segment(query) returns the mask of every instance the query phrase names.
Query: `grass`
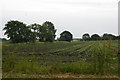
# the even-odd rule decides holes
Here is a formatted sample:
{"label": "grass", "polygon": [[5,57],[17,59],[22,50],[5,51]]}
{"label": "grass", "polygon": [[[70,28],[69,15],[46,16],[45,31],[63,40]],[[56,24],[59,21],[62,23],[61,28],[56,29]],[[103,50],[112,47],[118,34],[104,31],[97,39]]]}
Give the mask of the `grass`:
{"label": "grass", "polygon": [[2,77],[2,42],[0,42],[0,80]]}
{"label": "grass", "polygon": [[[65,78],[66,76],[69,77],[78,77],[76,76],[82,77],[83,74],[83,77],[87,78],[88,77],[84,75],[89,75],[89,77],[100,77],[98,76],[107,77],[117,77],[118,75],[118,62],[117,64],[118,59],[117,55],[118,51],[118,41],[75,41],[75,42],[68,43],[70,42],[64,42],[44,43],[38,43],[40,42],[32,43],[21,43],[19,44],[3,43],[2,48],[3,46],[3,78],[24,77],[32,77],[32,75],[36,76],[37,77],[60,77],[60,75]],[[64,75],[65,73],[65,77]]]}

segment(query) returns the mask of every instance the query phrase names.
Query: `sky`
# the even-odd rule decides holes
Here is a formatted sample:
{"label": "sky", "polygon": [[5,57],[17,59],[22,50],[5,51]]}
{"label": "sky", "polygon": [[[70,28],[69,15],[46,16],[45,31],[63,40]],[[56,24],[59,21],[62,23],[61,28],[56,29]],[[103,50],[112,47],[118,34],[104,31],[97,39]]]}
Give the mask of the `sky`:
{"label": "sky", "polygon": [[7,37],[3,35],[5,31],[2,31],[2,30],[7,22],[11,20],[17,20],[23,22],[28,25],[35,23],[41,24],[46,21],[48,21],[52,22],[57,30],[56,35],[58,36],[55,38],[59,37],[60,33],[66,30],[70,31],[73,34],[74,38],[80,38],[85,33],[89,33],[90,35],[95,34],[103,35],[105,33],[110,33],[116,35],[118,34],[118,1],[120,0],[1,0],[0,7],[0,31],[1,29],[0,37]]}

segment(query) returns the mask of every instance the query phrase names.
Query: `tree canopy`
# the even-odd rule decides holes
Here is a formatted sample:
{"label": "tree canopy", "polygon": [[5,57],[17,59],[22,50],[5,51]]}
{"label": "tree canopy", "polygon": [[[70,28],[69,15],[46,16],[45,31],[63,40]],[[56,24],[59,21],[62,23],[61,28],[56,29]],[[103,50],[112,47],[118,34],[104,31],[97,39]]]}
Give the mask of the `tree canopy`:
{"label": "tree canopy", "polygon": [[116,35],[115,37],[114,35],[105,33],[104,35],[103,33],[102,39],[105,40],[111,40],[109,39],[115,40],[116,39]]}
{"label": "tree canopy", "polygon": [[68,31],[63,31],[60,35],[60,41],[69,41],[69,42],[73,39],[73,35]]}
{"label": "tree canopy", "polygon": [[91,40],[100,40],[100,36],[98,34],[94,34],[91,36]]}
{"label": "tree canopy", "polygon": [[[37,40],[43,42],[52,42],[54,41],[56,36],[55,34],[57,30],[55,28],[54,24],[51,22],[47,21],[45,22],[41,25],[36,23],[29,25],[27,25],[20,21],[16,21],[13,20],[9,21],[5,24],[5,26],[3,30],[5,30],[5,31],[4,35],[8,35],[7,36],[12,43],[16,43],[29,42],[35,42]],[[98,40],[120,40],[120,35],[116,36],[112,34],[109,34],[105,33],[101,36],[97,35],[99,34],[94,34],[90,37],[91,36],[87,33],[86,33],[84,34],[83,34],[81,39],[79,40],[83,41]],[[73,35],[68,31],[63,31],[60,35],[59,41],[69,41],[69,42],[73,40]]]}
{"label": "tree canopy", "polygon": [[38,24],[35,23],[27,26],[27,25],[22,22],[18,21],[10,21],[6,24],[5,25],[5,26],[3,30],[6,30],[5,35],[7,35],[7,37],[11,39],[9,40],[14,43],[28,42],[32,41],[30,42],[35,42],[37,40],[47,42],[53,42],[55,40],[55,36],[56,30],[53,23],[52,23],[48,21],[44,22],[42,25]]}
{"label": "tree canopy", "polygon": [[88,33],[85,33],[85,35],[84,33],[82,37],[84,41],[90,40],[90,35]]}
{"label": "tree canopy", "polygon": [[30,31],[26,25],[27,24],[22,23],[24,22],[16,21],[9,21],[6,25],[5,23],[5,28],[2,30],[6,30],[5,35],[7,35],[8,38],[10,38],[11,42],[16,43],[22,42],[26,42],[29,41],[29,35]]}
{"label": "tree canopy", "polygon": [[55,39],[55,35],[56,37],[55,32],[56,34],[56,28],[55,30],[54,24],[48,21],[47,21],[43,23],[41,29],[42,27],[42,32],[40,33],[45,33],[40,35],[43,36],[39,39],[42,41],[49,42],[53,42]]}

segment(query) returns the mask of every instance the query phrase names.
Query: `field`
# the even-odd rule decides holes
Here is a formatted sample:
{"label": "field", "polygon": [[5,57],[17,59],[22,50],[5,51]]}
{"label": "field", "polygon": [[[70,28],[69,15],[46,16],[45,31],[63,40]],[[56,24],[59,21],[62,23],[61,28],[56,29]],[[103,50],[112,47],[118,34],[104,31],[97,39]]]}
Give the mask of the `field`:
{"label": "field", "polygon": [[83,41],[63,42],[59,42],[57,41],[52,43],[46,42],[47,43],[42,42],[28,43],[22,43],[14,44],[6,42],[3,42],[2,46],[2,50],[3,74],[3,78],[118,78],[119,69],[118,68],[118,52],[119,50],[118,45],[118,41],[116,40],[110,40],[106,41]]}

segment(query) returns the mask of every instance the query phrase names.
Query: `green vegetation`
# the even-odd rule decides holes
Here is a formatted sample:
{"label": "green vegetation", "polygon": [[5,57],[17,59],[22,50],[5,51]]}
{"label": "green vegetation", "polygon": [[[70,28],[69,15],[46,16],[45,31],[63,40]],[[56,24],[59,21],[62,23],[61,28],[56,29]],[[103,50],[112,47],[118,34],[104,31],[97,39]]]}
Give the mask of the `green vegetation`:
{"label": "green vegetation", "polygon": [[50,22],[47,21],[42,24],[42,26],[39,24],[37,24],[35,23],[28,26],[22,22],[18,21],[9,21],[9,23],[8,21],[6,25],[5,23],[5,26],[3,30],[7,31],[5,32],[5,36],[6,34],[9,39],[10,37],[10,41],[13,43],[17,43],[30,42],[34,42],[38,39],[39,41],[48,42],[53,42],[55,38],[56,34],[55,36],[56,30],[54,28],[54,24]]}
{"label": "green vegetation", "polygon": [[90,40],[90,36],[87,32],[86,34],[83,34],[82,39],[85,41]]}
{"label": "green vegetation", "polygon": [[57,41],[52,43],[48,42],[44,42],[26,43],[22,43],[14,44],[6,42],[3,42],[3,46],[2,44],[3,50],[3,78],[13,78],[18,76],[22,78],[23,76],[21,75],[26,75],[25,78],[33,77],[35,77],[31,75],[36,75],[37,79],[38,78],[43,75],[47,75],[43,78],[50,77],[54,77],[50,75],[62,74],[83,75],[88,75],[107,76],[117,76],[118,74],[118,56],[117,58],[118,50],[118,42],[117,40],[113,41],[114,40],[110,40],[108,41],[74,41],[70,43],[68,42]]}
{"label": "green vegetation", "polygon": [[67,41],[71,42],[73,38],[73,36],[69,31],[65,31],[61,33],[60,36],[60,41]]}
{"label": "green vegetation", "polygon": [[[49,78],[56,74],[66,74],[64,75],[72,74],[72,76],[80,75],[87,75],[106,76],[114,76],[118,77],[119,72],[120,74],[119,60],[118,56],[119,52],[119,47],[118,40],[120,39],[120,35],[118,36],[113,36],[115,35],[105,33],[103,36],[99,36],[98,34],[94,34],[90,36],[87,32],[82,37],[81,41],[74,41],[73,39],[73,35],[68,31],[63,31],[60,35],[60,39],[59,37],[57,42],[57,39],[55,42],[55,36],[56,30],[53,23],[52,23],[48,21],[44,22],[42,25],[38,24],[35,23],[27,26],[27,25],[22,22],[18,21],[9,21],[5,26],[3,30],[6,30],[5,34],[9,39],[11,43],[5,39],[1,38],[4,42],[2,42],[2,58],[3,66],[2,64],[3,70],[3,78],[15,78],[19,76],[19,77],[23,78],[23,76],[27,78],[32,77],[31,75],[37,76],[37,78],[41,77],[41,74],[43,78],[45,78],[49,77]],[[66,78],[71,77],[71,76],[67,76],[62,78]],[[92,76],[88,77],[86,78],[92,78],[90,77]],[[17,44],[12,44],[15,43]]]}
{"label": "green vegetation", "polygon": [[[42,25],[38,24],[35,23],[27,26],[27,25],[22,22],[18,21],[17,21],[11,20],[13,21],[8,21],[5,25],[4,29],[2,30],[5,30],[5,34],[3,35],[7,35],[7,38],[8,36],[10,42],[15,43],[31,42],[36,42],[37,40],[41,42],[51,42],[55,41],[56,34],[55,36],[55,34],[57,30],[56,31],[55,27],[53,23],[48,21],[44,22]],[[116,36],[112,34],[108,34],[106,33],[102,35],[104,36],[99,36],[98,34],[94,34],[90,36],[88,33],[84,33],[86,34],[83,34],[82,39],[79,40],[82,41],[88,41],[103,40],[120,40],[120,35]],[[71,42],[73,39],[73,34],[72,34],[68,31],[64,31],[60,34],[60,38],[58,38],[58,41],[66,41]],[[8,40],[4,38],[0,38],[0,42],[2,39],[2,41],[6,41]]]}
{"label": "green vegetation", "polygon": [[0,42],[0,80],[2,77],[2,42]]}

